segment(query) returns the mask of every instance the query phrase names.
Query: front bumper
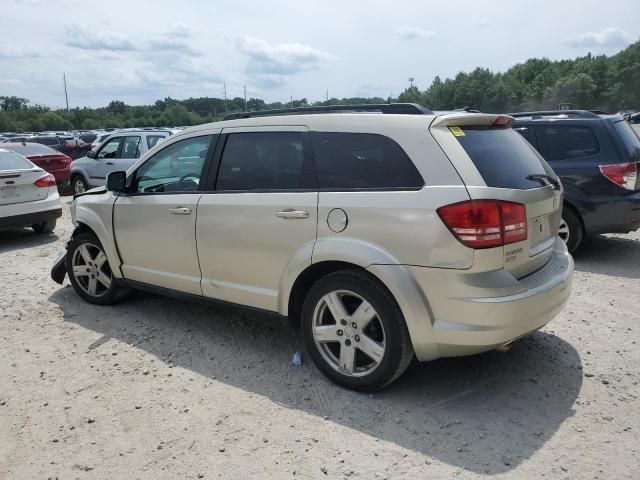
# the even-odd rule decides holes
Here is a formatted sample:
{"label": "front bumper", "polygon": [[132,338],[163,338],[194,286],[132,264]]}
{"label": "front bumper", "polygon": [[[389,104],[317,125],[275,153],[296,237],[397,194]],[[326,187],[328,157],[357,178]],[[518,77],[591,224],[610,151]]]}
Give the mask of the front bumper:
{"label": "front bumper", "polygon": [[[420,348],[416,348],[416,354],[419,360],[475,354],[494,349],[541,328],[554,318],[562,309],[568,300],[571,290],[574,265],[572,257],[568,254],[565,245],[558,239],[555,244],[552,256],[545,266],[525,277],[517,280],[506,271],[490,272],[475,274],[473,278],[460,271],[445,271],[421,267],[410,267],[414,277],[426,296],[433,320],[431,326],[431,348],[425,350],[423,356]],[[425,345],[424,340],[413,343]]]}

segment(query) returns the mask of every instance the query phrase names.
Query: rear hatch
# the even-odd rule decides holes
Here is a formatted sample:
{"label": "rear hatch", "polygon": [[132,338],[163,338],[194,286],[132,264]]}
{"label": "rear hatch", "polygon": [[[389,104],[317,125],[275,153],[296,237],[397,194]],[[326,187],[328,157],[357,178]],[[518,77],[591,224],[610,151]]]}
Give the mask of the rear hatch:
{"label": "rear hatch", "polygon": [[[447,155],[465,183],[474,208],[488,205],[494,208],[491,201],[495,201],[500,219],[504,226],[491,237],[491,229],[474,231],[467,229],[451,229],[460,240],[460,232],[466,235],[462,241],[477,250],[475,259],[485,264],[486,268],[503,268],[509,270],[516,278],[520,278],[542,267],[550,258],[561,220],[562,204],[562,189],[558,178],[551,168],[531,145],[511,128],[514,119],[503,115],[456,113],[435,118],[431,126],[431,133]],[[472,237],[479,232],[485,237]],[[488,239],[484,244],[480,238]]]}
{"label": "rear hatch", "polygon": [[0,150],[0,206],[42,200],[47,198],[49,187],[41,187],[36,185],[36,182],[44,176],[49,176],[43,170],[37,167],[23,157],[14,152]]}

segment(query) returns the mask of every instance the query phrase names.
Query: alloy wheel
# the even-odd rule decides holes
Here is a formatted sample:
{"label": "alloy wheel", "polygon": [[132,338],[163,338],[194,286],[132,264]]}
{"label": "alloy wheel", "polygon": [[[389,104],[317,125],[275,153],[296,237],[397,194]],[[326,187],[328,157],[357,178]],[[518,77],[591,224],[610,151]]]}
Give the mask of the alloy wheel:
{"label": "alloy wheel", "polygon": [[99,297],[107,293],[112,284],[113,278],[106,256],[102,249],[96,245],[91,243],[82,243],[73,253],[72,261],[73,275],[78,285],[85,293],[94,297]]}
{"label": "alloy wheel", "polygon": [[372,373],[380,364],[385,354],[386,348],[386,338],[383,325],[374,307],[360,295],[348,290],[337,290],[328,293],[321,298],[314,309],[312,325],[312,333],[315,344],[325,361],[334,369],[347,376],[360,377]]}
{"label": "alloy wheel", "polygon": [[562,218],[558,232],[558,236],[562,239],[565,244],[568,244],[570,237],[570,231],[567,222],[563,219]]}
{"label": "alloy wheel", "polygon": [[85,186],[83,180],[79,178],[75,178],[77,179],[74,182],[74,193],[76,194],[80,194],[85,192]]}

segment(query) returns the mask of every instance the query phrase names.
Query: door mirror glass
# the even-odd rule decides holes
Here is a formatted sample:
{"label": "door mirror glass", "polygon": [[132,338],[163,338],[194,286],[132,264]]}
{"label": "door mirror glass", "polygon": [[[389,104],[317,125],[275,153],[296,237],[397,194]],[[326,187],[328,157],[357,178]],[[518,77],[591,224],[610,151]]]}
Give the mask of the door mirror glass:
{"label": "door mirror glass", "polygon": [[126,171],[116,171],[107,175],[107,190],[115,192],[126,192]]}

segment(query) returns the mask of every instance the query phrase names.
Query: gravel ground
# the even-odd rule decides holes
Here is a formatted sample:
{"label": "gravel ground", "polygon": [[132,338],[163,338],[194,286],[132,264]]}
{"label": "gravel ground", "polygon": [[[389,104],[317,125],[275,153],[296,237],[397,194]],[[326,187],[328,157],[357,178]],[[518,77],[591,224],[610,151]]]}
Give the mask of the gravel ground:
{"label": "gravel ground", "polygon": [[495,478],[640,479],[640,350],[640,234],[600,236],[592,240],[576,258],[575,288],[566,310],[543,330],[516,343],[510,351],[413,365],[400,380],[382,392],[369,396],[344,390],[328,382],[308,361],[298,368],[290,364],[293,352],[303,347],[300,335],[282,325],[235,312],[139,293],[113,308],[86,305],[66,283],[62,288],[49,279],[50,268],[72,229],[67,211],[53,235],[36,236],[29,230],[0,232],[0,478],[365,478]]}

